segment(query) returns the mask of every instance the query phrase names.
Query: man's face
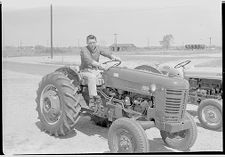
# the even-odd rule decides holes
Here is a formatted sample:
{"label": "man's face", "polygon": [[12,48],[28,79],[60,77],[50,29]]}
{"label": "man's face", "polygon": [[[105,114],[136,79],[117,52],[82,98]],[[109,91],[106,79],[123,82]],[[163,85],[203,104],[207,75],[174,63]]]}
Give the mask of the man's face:
{"label": "man's face", "polygon": [[94,39],[89,39],[87,42],[88,46],[92,49],[95,49],[96,45],[96,40]]}

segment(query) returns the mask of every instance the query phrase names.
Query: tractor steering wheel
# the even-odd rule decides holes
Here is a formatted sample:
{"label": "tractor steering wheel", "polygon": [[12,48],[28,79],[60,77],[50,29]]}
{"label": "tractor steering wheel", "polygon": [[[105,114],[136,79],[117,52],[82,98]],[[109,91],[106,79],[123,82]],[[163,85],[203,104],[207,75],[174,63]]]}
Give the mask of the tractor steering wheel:
{"label": "tractor steering wheel", "polygon": [[111,66],[107,69],[109,69],[113,67],[119,66],[121,63],[121,61],[119,60],[111,60],[107,61],[101,64],[106,64],[114,62],[117,62],[115,63]]}
{"label": "tractor steering wheel", "polygon": [[173,67],[177,69],[178,68],[183,67],[184,69],[184,65],[185,66],[191,62],[191,60],[187,60],[179,63],[175,66]]}

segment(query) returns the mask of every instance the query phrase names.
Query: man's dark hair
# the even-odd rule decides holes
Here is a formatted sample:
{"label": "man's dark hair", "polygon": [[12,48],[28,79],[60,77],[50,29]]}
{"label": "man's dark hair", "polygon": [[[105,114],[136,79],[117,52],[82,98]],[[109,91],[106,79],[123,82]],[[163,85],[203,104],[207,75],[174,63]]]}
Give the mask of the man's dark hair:
{"label": "man's dark hair", "polygon": [[93,35],[88,35],[86,39],[86,41],[87,43],[89,39],[95,39],[97,41],[96,37]]}

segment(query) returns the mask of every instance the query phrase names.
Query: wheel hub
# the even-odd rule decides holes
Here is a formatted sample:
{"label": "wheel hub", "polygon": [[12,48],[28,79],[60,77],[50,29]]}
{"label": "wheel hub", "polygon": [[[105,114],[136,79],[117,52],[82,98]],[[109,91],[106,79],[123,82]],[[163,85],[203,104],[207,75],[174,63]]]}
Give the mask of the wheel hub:
{"label": "wheel hub", "polygon": [[215,114],[212,112],[209,113],[209,118],[213,119],[216,118]]}
{"label": "wheel hub", "polygon": [[202,113],[203,111],[203,118],[205,121],[206,122],[209,124],[214,125],[212,124],[216,124],[220,122],[220,119],[219,114],[220,114],[218,109],[212,106],[207,106],[203,109]]}
{"label": "wheel hub", "polygon": [[131,141],[127,136],[123,135],[120,137],[120,147],[125,150],[127,151],[131,149],[132,146]]}
{"label": "wheel hub", "polygon": [[57,90],[54,85],[48,85],[43,89],[40,100],[41,107],[41,111],[43,116],[48,123],[49,124],[51,125],[57,123],[61,115],[60,106],[60,101]]}
{"label": "wheel hub", "polygon": [[50,112],[49,111],[51,108],[51,102],[49,98],[47,97],[43,100],[44,102],[44,108],[43,108],[46,112]]}
{"label": "wheel hub", "polygon": [[133,137],[131,134],[128,134],[130,133],[125,130],[123,128],[121,131],[120,129],[117,133],[118,145],[118,152],[123,152],[121,153],[128,152],[130,152],[128,153],[134,152]]}

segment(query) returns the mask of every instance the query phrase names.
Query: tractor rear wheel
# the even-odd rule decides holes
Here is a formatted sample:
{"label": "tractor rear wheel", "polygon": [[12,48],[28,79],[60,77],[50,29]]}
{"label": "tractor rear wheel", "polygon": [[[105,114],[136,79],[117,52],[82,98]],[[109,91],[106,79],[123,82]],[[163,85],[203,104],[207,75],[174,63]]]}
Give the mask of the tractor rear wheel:
{"label": "tractor rear wheel", "polygon": [[74,127],[80,116],[79,114],[81,109],[81,107],[79,103],[79,99],[80,97],[77,92],[78,88],[74,86],[74,85],[70,79],[69,79],[63,74],[59,72],[54,72],[45,76],[39,84],[39,87],[37,91],[37,95],[36,99],[38,116],[41,122],[43,130],[51,135],[58,136],[65,135],[69,133]]}
{"label": "tractor rear wheel", "polygon": [[118,152],[119,153],[125,153],[144,152],[148,152],[149,150],[149,144],[147,136],[143,128],[134,120],[127,118],[120,118],[114,121],[109,129],[108,136],[108,142],[110,151],[114,153]]}
{"label": "tractor rear wheel", "polygon": [[191,128],[179,132],[171,133],[161,130],[160,132],[162,139],[166,145],[172,148],[183,151],[187,150],[191,147],[192,147],[196,140],[197,136],[197,128],[196,124],[190,114],[186,112],[185,116],[191,121]]}
{"label": "tractor rear wheel", "polygon": [[222,126],[222,107],[221,103],[217,100],[213,99],[205,99],[204,101],[203,99],[199,105],[198,110],[198,118],[201,123],[202,126],[207,129],[216,130],[220,129]]}

